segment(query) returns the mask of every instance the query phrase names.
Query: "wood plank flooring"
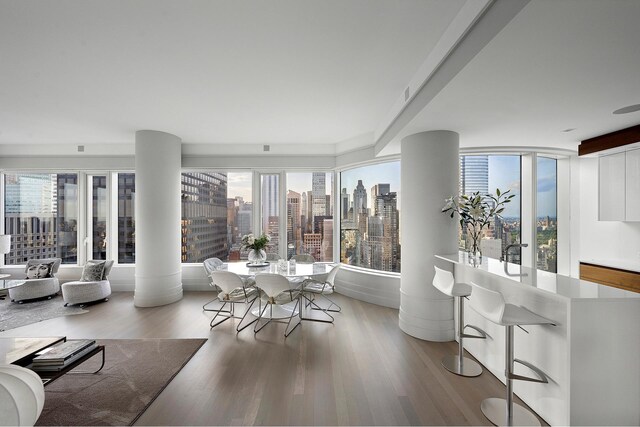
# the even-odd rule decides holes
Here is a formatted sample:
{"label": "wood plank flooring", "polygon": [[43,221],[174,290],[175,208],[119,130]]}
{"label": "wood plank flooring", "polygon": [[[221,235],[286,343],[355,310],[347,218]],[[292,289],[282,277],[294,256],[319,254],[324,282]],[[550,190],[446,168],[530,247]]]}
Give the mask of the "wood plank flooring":
{"label": "wood plank flooring", "polygon": [[479,409],[483,398],[504,395],[505,387],[487,371],[477,378],[464,378],[448,373],[439,363],[443,356],[457,351],[457,343],[433,343],[411,338],[398,328],[398,311],[335,295],[335,300],[344,307],[333,325],[306,321],[285,340],[283,324],[271,324],[255,336],[251,327],[236,335],[234,322],[228,321],[211,331],[208,324],[214,314],[200,310],[202,305],[214,296],[208,292],[190,292],[178,303],[156,308],[134,308],[132,293],[114,293],[109,302],[88,307],[90,313],[58,318],[0,333],[0,336],[31,336],[64,335],[70,338],[208,338],[207,342],[167,387],[138,421],[137,425],[490,425]]}

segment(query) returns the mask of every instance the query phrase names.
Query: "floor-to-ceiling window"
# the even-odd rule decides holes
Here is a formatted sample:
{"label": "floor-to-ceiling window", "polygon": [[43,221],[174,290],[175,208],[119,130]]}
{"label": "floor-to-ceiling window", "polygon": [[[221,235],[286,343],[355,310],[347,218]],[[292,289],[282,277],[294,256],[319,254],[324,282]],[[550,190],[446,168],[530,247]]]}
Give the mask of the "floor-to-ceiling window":
{"label": "floor-to-ceiling window", "polygon": [[89,177],[91,210],[90,213],[90,230],[88,234],[91,236],[91,259],[98,260],[104,260],[108,259],[107,254],[107,241],[108,202],[107,185],[107,175],[94,175]]}
{"label": "floor-to-ceiling window", "polygon": [[[521,174],[521,157],[517,155],[462,155],[460,159],[460,194],[470,195],[475,192],[480,192],[481,195],[491,194],[495,195],[497,188],[503,193],[509,191],[516,196],[506,206],[500,217],[493,219],[488,228],[484,229],[480,246],[482,255],[494,258],[500,258],[507,245],[521,242],[521,202],[520,198]],[[509,261],[517,264],[521,263],[520,248],[515,248],[510,251]],[[464,250],[468,246],[466,230],[460,228],[459,232],[460,240],[460,248]]]}
{"label": "floor-to-ceiling window", "polygon": [[287,258],[297,254],[311,254],[316,261],[333,262],[333,232],[334,228],[333,173],[321,172],[306,172],[302,173],[286,173],[287,192],[286,196],[287,214]]}
{"label": "floor-to-ceiling window", "polygon": [[537,156],[537,195],[536,204],[537,208],[536,219],[536,258],[537,268],[546,271],[553,272],[557,272],[557,228],[558,224],[557,213],[557,160],[549,157]]}
{"label": "floor-to-ceiling window", "polygon": [[118,185],[117,196],[118,238],[118,263],[135,263],[135,173],[118,173],[117,181]]}
{"label": "floor-to-ceiling window", "polygon": [[281,233],[280,228],[280,174],[260,174],[260,188],[261,202],[260,211],[261,227],[262,233],[266,234],[270,236],[270,242],[265,249],[266,253],[277,257],[279,253],[279,246]]}
{"label": "floor-to-ceiling window", "polygon": [[25,264],[29,259],[40,259],[54,257],[61,258],[64,264],[77,264],[78,194],[78,173],[24,173],[5,173],[4,181],[5,234],[11,235],[11,251],[5,255],[5,265]]}
{"label": "floor-to-ceiling window", "polygon": [[342,171],[340,175],[339,213],[340,219],[340,261],[345,264],[372,269],[393,272],[401,272],[400,213],[400,161],[391,161]]}

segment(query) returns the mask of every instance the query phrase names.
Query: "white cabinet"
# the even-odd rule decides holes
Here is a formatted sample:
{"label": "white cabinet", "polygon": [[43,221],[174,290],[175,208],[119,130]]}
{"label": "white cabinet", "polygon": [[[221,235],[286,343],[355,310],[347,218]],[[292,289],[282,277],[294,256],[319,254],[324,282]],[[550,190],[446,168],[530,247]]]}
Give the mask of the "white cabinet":
{"label": "white cabinet", "polygon": [[640,149],[626,151],[626,221],[640,221]]}
{"label": "white cabinet", "polygon": [[625,221],[626,208],[625,203],[626,196],[625,185],[626,176],[625,175],[626,164],[625,152],[603,156],[599,158],[599,221]]}

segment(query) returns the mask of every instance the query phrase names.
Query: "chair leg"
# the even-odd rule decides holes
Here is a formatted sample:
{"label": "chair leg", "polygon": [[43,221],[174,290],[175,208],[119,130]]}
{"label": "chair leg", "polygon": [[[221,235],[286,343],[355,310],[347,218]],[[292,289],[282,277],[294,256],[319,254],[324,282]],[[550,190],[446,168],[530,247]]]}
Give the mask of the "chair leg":
{"label": "chair leg", "polygon": [[303,295],[304,297],[307,301],[309,305],[311,305],[313,310],[316,310],[320,311],[327,316],[330,320],[317,319],[313,318],[305,317],[301,317],[301,320],[307,320],[328,323],[333,323],[334,319],[333,316],[328,313],[327,310],[321,308],[316,304],[314,300],[310,299],[306,296]]}
{"label": "chair leg", "polygon": [[[327,296],[323,294],[319,294],[319,295],[330,303],[330,305],[326,308],[325,309],[321,308],[319,309],[323,311],[336,312],[341,312],[341,307]],[[337,307],[337,309],[332,309],[333,305]],[[314,310],[318,310],[317,308],[313,308]]]}
{"label": "chair leg", "polygon": [[254,333],[256,333],[263,329],[266,325],[270,323],[272,319],[271,318],[262,325],[263,326],[258,327],[263,316],[268,306],[271,306],[271,304],[267,303],[260,313],[256,322],[254,326]]}
{"label": "chair leg", "polygon": [[227,302],[224,302],[221,308],[217,312],[216,314],[211,321],[210,324],[211,329],[212,329],[216,326],[231,318],[231,316],[221,316],[225,318],[224,319],[216,323],[214,323],[217,317],[222,313],[226,314],[230,312],[223,310]]}
{"label": "chair leg", "polygon": [[285,330],[285,338],[289,336],[291,332],[301,324],[301,320],[299,320],[291,330],[287,330],[291,324],[292,320],[296,313],[296,310],[300,304],[300,299],[297,299],[294,308],[287,324],[287,326]]}
{"label": "chair leg", "polygon": [[[257,317],[252,321],[246,324],[245,326],[241,327],[242,323],[245,319],[247,315],[251,310],[255,302],[258,298],[257,297],[253,299],[248,307],[245,312],[236,328],[237,332],[239,332],[243,330],[247,327],[256,322],[259,318]],[[260,313],[260,308],[259,311]]]}

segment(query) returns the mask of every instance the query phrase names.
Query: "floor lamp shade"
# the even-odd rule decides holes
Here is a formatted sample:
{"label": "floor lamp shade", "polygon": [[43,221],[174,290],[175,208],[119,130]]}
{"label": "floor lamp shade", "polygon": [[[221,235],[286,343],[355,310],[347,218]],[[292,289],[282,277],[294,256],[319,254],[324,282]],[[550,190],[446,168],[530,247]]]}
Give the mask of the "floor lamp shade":
{"label": "floor lamp shade", "polygon": [[10,252],[11,235],[0,235],[0,253],[2,254],[6,254]]}
{"label": "floor lamp shade", "polygon": [[41,413],[43,408],[45,398],[43,385],[39,376],[34,372],[25,368],[13,365],[0,365],[0,415],[0,425],[34,425]]}

